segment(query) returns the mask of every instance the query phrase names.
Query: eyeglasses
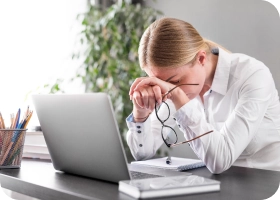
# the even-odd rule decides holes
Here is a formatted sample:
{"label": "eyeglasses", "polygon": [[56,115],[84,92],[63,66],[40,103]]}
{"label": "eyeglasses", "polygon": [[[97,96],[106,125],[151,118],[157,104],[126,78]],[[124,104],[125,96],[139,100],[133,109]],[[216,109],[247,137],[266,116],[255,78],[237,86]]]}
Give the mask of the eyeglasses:
{"label": "eyeglasses", "polygon": [[[173,147],[177,146],[181,144],[187,143],[197,139],[214,131],[212,130],[196,137],[190,140],[185,141],[183,142],[177,143],[178,137],[176,132],[173,128],[169,126],[164,124],[169,118],[170,116],[170,109],[168,105],[165,101],[162,101],[162,105],[161,103],[160,105],[156,103],[155,106],[155,112],[158,119],[161,122],[162,126],[161,132],[162,138],[165,143],[168,147]],[[160,118],[158,113],[160,108],[164,106],[169,111],[163,115]],[[173,88],[163,95],[162,99],[163,98],[176,88],[183,85],[199,85],[197,84],[180,84]]]}

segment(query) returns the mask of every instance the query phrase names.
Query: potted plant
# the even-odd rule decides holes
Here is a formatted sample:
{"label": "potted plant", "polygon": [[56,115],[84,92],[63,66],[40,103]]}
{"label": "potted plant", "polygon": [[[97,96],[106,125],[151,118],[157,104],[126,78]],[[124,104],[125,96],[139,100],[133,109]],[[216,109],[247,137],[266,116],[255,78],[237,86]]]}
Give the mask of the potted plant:
{"label": "potted plant", "polygon": [[[79,15],[78,17],[82,22],[83,29],[80,35],[80,42],[84,48],[73,54],[73,59],[79,58],[83,58],[83,63],[78,69],[75,79],[80,77],[85,85],[85,92],[105,92],[110,95],[119,127],[124,139],[127,128],[125,120],[132,110],[132,103],[129,98],[128,92],[131,84],[136,78],[145,75],[140,68],[138,60],[138,49],[140,38],[144,31],[162,13],[152,8],[146,7],[138,3],[135,4],[130,1],[119,1],[106,8],[89,3],[87,12]],[[55,84],[51,86],[51,93],[62,91],[60,78]]]}

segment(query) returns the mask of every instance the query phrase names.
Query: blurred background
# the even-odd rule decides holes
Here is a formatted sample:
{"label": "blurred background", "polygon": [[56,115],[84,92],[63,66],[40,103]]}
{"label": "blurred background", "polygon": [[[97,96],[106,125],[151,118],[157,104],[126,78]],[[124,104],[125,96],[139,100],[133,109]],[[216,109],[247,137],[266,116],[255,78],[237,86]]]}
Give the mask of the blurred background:
{"label": "blurred background", "polygon": [[[244,53],[264,62],[272,72],[278,91],[280,87],[280,25],[279,14],[273,4],[260,0],[237,0],[233,1],[217,0],[160,0],[156,1],[148,0],[59,0],[16,0],[10,1],[0,0],[0,112],[9,120],[9,113],[16,112],[19,107],[25,108],[29,104],[32,108],[31,93],[64,93],[107,92],[112,99],[121,134],[124,138],[127,130],[125,122],[125,118],[130,114],[132,107],[128,94],[129,86],[135,78],[144,75],[139,67],[137,51],[140,38],[145,29],[156,19],[163,16],[178,18],[189,22],[199,31],[201,35],[222,45],[233,52]],[[188,145],[182,145],[169,151],[164,145],[159,151],[159,155],[171,154],[181,157],[196,157]],[[30,126],[40,125],[35,114],[30,122]],[[182,133],[178,140],[183,140]]]}

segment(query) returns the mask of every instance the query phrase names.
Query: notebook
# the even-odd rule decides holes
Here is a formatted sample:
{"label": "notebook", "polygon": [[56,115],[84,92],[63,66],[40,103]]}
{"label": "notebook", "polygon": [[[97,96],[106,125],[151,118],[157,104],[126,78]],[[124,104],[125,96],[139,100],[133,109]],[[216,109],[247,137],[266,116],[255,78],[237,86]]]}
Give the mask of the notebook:
{"label": "notebook", "polygon": [[170,164],[166,164],[167,157],[162,157],[164,158],[159,158],[142,161],[134,161],[130,163],[133,165],[137,165],[153,167],[158,168],[176,170],[181,171],[185,171],[191,169],[202,167],[206,166],[205,165],[201,160],[195,159],[182,158],[174,157],[171,158],[171,162]]}
{"label": "notebook", "polygon": [[[52,161],[53,166],[57,170],[73,174],[117,183],[121,180],[131,180],[132,176],[129,170],[126,157],[118,127],[114,114],[110,98],[106,93],[89,93],[85,94],[44,94],[32,95],[33,102],[35,107],[41,127]],[[170,176],[179,175],[180,171],[175,174],[173,171],[148,169],[144,168],[142,172],[152,174],[151,176]],[[191,173],[184,173],[187,175]]]}
{"label": "notebook", "polygon": [[119,191],[131,196],[135,198],[140,198],[142,199],[149,198],[174,196],[200,193],[220,191],[220,181],[210,179],[194,175],[189,176],[164,177],[142,180],[122,181],[119,182]]}

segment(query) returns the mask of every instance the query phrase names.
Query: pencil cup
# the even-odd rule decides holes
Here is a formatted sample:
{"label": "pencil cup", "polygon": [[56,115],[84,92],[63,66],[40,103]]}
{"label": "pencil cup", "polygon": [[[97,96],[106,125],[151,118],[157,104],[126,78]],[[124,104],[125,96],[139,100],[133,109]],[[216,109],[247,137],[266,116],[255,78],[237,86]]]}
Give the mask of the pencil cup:
{"label": "pencil cup", "polygon": [[0,129],[0,169],[3,168],[20,168],[21,164],[23,149],[25,139],[26,131],[28,129]]}

